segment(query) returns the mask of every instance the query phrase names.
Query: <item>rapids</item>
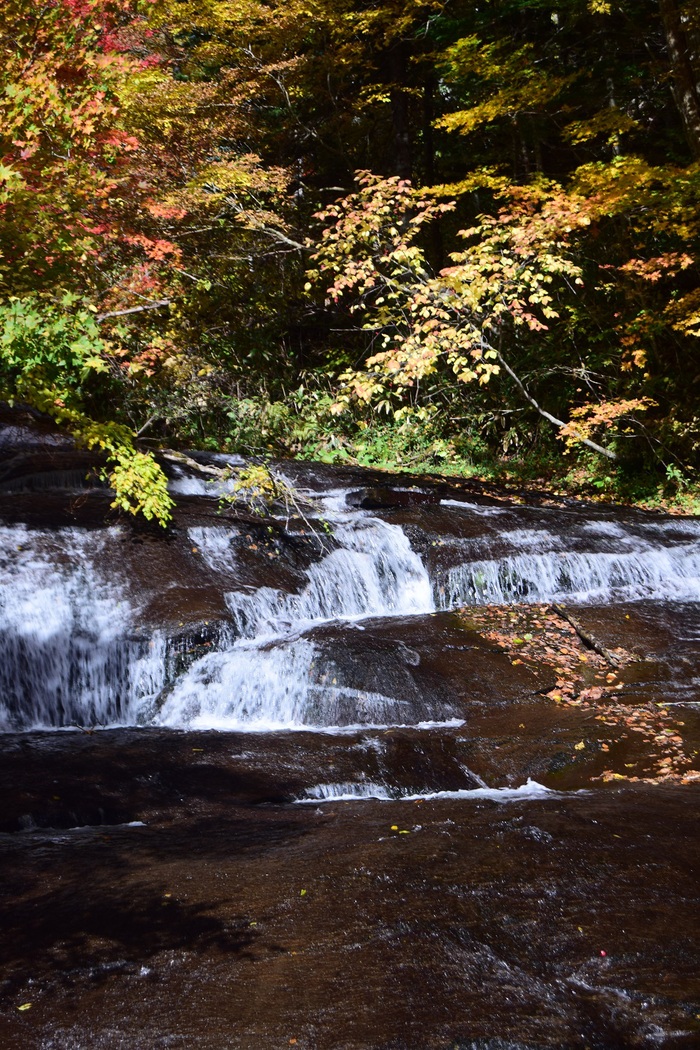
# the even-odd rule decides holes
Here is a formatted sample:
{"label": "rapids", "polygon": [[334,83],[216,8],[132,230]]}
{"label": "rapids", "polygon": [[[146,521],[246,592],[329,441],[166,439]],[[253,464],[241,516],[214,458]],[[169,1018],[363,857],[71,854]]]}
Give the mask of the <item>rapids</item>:
{"label": "rapids", "polygon": [[[698,900],[700,773],[658,780],[658,749],[682,737],[686,772],[700,752],[700,521],[536,497],[514,500],[475,483],[398,477],[300,464],[280,465],[290,481],[311,500],[303,518],[282,511],[268,520],[219,510],[217,489],[203,472],[169,465],[177,514],[167,536],[109,516],[109,493],[86,478],[81,457],[56,435],[0,426],[0,741],[2,745],[0,854],[7,890],[0,902],[0,1049],[89,1050],[298,1047],[308,1050],[589,1050],[700,1047],[700,910]],[[610,690],[600,715],[592,703],[557,704],[554,663],[538,665],[476,627],[462,608],[490,609],[503,624],[530,607],[537,625],[550,602],[563,603],[580,627],[626,658],[620,674],[582,670],[589,691]]]}
{"label": "rapids", "polygon": [[[447,497],[427,503],[431,489],[398,489],[406,507],[365,510],[356,484],[322,491],[314,469],[296,467],[294,483],[315,500],[316,525],[281,518],[263,529],[226,523],[184,525],[173,539],[181,564],[159,565],[160,579],[149,579],[150,544],[135,550],[126,525],[105,528],[0,526],[0,728],[16,730],[76,726],[162,725],[177,728],[258,729],[408,724],[445,717],[445,708],[424,695],[421,713],[400,682],[391,690],[358,688],[317,643],[318,628],[335,623],[338,638],[363,629],[366,620],[387,622],[473,604],[566,601],[582,605],[650,601],[700,602],[700,523],[572,505],[548,508],[470,502]],[[178,625],[149,618],[148,606],[159,591],[161,599],[196,589],[217,594],[217,631],[200,648],[186,637],[192,616],[186,601]],[[180,466],[172,488],[211,509],[214,497],[207,477],[187,476]],[[308,548],[303,561],[295,548],[300,542]]]}

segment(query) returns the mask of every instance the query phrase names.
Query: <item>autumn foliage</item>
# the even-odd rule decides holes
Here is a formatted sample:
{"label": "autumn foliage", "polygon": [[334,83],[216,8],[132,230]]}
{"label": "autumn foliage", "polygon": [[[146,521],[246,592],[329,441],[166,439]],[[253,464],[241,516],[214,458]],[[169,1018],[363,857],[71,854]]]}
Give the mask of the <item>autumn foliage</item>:
{"label": "autumn foliage", "polygon": [[616,478],[643,478],[690,493],[697,477],[700,425],[697,403],[700,290],[697,261],[700,238],[700,27],[694,5],[672,0],[656,5],[501,0],[493,4],[333,0],[308,3],[247,0],[7,0],[0,34],[0,397],[30,403],[70,427],[81,443],[104,448],[118,505],[166,521],[170,511],[162,477],[142,439],[353,459],[373,432],[392,433],[408,446],[416,437],[444,463],[476,449],[489,460],[525,454],[557,458],[595,482],[599,454]]}

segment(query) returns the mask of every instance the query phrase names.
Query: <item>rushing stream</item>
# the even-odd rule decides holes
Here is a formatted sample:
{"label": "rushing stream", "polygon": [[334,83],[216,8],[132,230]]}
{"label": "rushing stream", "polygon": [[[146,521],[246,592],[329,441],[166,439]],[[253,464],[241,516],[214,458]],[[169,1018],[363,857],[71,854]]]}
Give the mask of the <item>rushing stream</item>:
{"label": "rushing stream", "polygon": [[[0,1047],[46,1050],[149,1050],[162,1047],[254,1050],[293,1045],[306,1050],[564,1050],[700,1046],[699,783],[648,784],[652,742],[682,739],[691,763],[700,751],[700,521],[559,501],[512,501],[467,484],[389,479],[380,474],[288,464],[289,480],[311,500],[304,513],[265,519],[219,511],[217,486],[193,468],[170,467],[178,511],[168,537],[110,519],[107,492],[83,489],[71,453],[49,443],[48,468],[36,478],[23,450],[0,473],[0,740],[3,755],[0,857],[6,861],[8,895],[0,901],[4,940],[0,947]],[[528,665],[465,622],[461,608],[541,609],[558,602],[629,660],[623,675],[589,672],[591,689],[606,683],[630,727],[612,736],[610,712],[552,701],[557,674]],[[663,709],[664,729],[641,736],[642,716]]]}
{"label": "rushing stream", "polygon": [[[290,584],[235,587],[237,567],[257,544],[245,540],[245,530],[224,524],[189,526],[185,539],[204,565],[199,572],[208,587],[216,586],[228,611],[212,650],[175,676],[166,629],[143,621],[144,595],[134,588],[119,559],[124,530],[30,529],[20,525],[0,527],[0,727],[19,729],[74,725],[159,725],[183,728],[256,729],[406,724],[403,698],[359,690],[336,675],[314,642],[314,630],[338,622],[344,632],[363,630],[363,621],[422,615],[470,604],[561,601],[606,603],[645,600],[700,602],[700,524],[696,521],[625,519],[625,515],[588,517],[588,510],[485,506],[450,499],[422,508],[422,543],[411,545],[416,522],[401,524],[347,504],[353,488],[317,495],[317,556]],[[212,495],[205,481],[181,476],[174,486],[211,503]],[[412,715],[422,722],[441,718],[427,696],[424,711]],[[177,580],[165,578],[164,590],[175,587]]]}

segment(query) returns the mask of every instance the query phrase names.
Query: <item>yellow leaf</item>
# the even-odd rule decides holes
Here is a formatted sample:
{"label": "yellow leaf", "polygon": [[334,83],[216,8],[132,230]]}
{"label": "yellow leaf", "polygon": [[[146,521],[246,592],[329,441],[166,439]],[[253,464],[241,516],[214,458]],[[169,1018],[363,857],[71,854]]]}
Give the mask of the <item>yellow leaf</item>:
{"label": "yellow leaf", "polygon": [[580,751],[584,749],[585,747],[585,741],[581,741],[575,745],[574,748],[575,750]]}

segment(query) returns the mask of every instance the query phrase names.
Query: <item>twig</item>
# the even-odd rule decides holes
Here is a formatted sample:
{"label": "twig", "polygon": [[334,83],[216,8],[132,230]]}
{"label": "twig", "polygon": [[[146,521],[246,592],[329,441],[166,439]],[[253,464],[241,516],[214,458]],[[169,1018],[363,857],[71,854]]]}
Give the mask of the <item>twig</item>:
{"label": "twig", "polygon": [[619,668],[621,664],[620,660],[596,638],[582,626],[578,620],[569,613],[559,604],[553,603],[551,607],[559,616],[568,622],[585,645],[599,654],[610,664],[615,668]]}
{"label": "twig", "polygon": [[161,418],[160,414],[156,413],[151,416],[140,428],[136,433],[136,437],[138,438],[155,422]]}
{"label": "twig", "polygon": [[181,452],[172,450],[161,450],[161,454],[162,458],[187,466],[191,469],[224,480],[227,476],[226,469],[203,464]]}

